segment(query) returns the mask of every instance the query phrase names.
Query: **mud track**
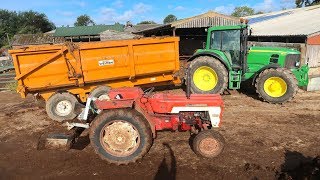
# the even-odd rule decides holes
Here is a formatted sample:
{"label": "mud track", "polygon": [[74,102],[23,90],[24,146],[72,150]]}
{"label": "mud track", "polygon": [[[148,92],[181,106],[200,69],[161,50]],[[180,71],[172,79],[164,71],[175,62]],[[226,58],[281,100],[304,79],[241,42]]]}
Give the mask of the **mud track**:
{"label": "mud track", "polygon": [[44,109],[38,106],[30,96],[23,101],[16,93],[0,92],[0,179],[15,179],[26,178],[30,179],[41,178],[68,178],[127,179],[265,179],[299,179],[306,177],[319,178],[319,166],[320,160],[315,158],[320,154],[320,93],[309,93],[301,91],[293,101],[283,105],[276,105],[264,103],[246,95],[234,91],[229,95],[223,96],[226,106],[222,126],[219,130],[225,138],[227,143],[226,148],[222,155],[212,160],[198,158],[191,150],[189,144],[189,133],[160,132],[150,151],[142,161],[128,166],[118,166],[109,165],[100,159],[93,151],[89,143],[86,130],[72,149],[68,151],[50,150],[38,150],[38,139],[44,134],[50,132],[60,132],[65,130],[58,123],[52,122],[46,115]]}

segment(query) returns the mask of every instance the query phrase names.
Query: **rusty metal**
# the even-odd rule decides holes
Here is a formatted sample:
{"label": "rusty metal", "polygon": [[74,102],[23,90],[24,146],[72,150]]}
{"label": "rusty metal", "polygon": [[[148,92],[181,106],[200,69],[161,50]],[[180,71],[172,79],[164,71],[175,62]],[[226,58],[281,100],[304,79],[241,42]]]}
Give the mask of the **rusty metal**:
{"label": "rusty metal", "polygon": [[127,122],[120,120],[115,120],[105,126],[101,132],[100,139],[102,143],[105,150],[111,154],[116,155],[114,156],[121,157],[128,156],[135,152],[138,147],[139,147],[140,141],[140,136],[136,128],[131,124]]}
{"label": "rusty metal", "polygon": [[215,154],[219,151],[220,147],[219,148],[219,143],[216,139],[209,137],[206,138],[200,141],[199,146],[199,148],[202,153],[207,155],[210,156]]}

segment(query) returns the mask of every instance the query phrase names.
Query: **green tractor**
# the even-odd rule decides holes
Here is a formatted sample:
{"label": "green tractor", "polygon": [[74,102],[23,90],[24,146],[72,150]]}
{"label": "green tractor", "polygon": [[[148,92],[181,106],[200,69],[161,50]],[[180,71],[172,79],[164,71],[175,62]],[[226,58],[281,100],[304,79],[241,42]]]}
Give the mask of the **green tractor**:
{"label": "green tractor", "polygon": [[197,50],[194,55],[190,58],[189,70],[191,82],[190,87],[192,93],[199,93],[203,94],[212,93],[223,93],[227,88],[232,89],[240,89],[241,83],[245,81],[253,84],[260,98],[270,103],[283,103],[289,101],[296,95],[298,88],[308,84],[308,74],[309,68],[305,65],[300,67],[300,52],[292,49],[273,47],[248,47],[248,25],[242,24],[237,26],[219,26],[209,28],[207,37],[206,48]]}

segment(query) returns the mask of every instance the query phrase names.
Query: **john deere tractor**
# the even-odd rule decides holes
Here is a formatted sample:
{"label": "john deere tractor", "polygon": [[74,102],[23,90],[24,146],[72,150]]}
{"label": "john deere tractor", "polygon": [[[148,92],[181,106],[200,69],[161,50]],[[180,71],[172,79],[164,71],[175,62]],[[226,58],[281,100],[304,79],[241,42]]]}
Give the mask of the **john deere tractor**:
{"label": "john deere tractor", "polygon": [[206,48],[197,50],[190,60],[189,69],[191,81],[190,84],[192,92],[205,94],[210,93],[223,93],[227,88],[232,89],[240,89],[241,83],[245,81],[252,83],[255,87],[256,91],[263,100],[272,103],[283,103],[292,99],[297,92],[299,86],[306,86],[308,83],[308,72],[309,68],[305,65],[301,67],[300,62],[300,52],[292,49],[273,47],[248,47],[248,25],[243,24],[235,26],[221,26],[209,28],[207,37]]}

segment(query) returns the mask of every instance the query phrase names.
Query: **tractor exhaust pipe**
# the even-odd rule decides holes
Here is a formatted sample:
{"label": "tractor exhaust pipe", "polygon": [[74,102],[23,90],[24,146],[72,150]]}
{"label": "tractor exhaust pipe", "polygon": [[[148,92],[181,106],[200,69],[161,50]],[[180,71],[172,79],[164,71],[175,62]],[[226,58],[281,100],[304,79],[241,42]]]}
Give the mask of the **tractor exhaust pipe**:
{"label": "tractor exhaust pipe", "polygon": [[187,94],[187,99],[190,99],[191,93],[191,79],[190,68],[188,68],[187,73],[187,82],[186,83],[187,89],[186,96]]}

